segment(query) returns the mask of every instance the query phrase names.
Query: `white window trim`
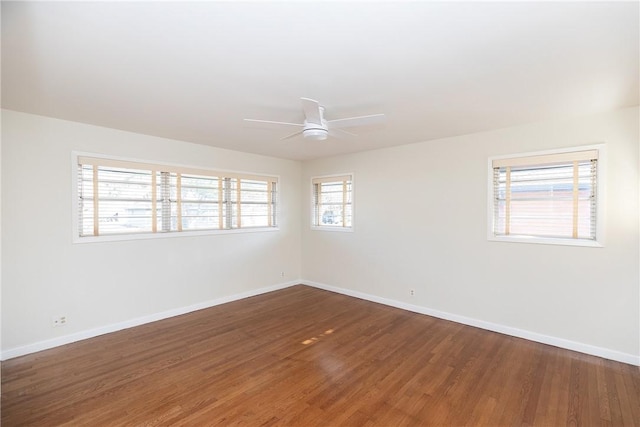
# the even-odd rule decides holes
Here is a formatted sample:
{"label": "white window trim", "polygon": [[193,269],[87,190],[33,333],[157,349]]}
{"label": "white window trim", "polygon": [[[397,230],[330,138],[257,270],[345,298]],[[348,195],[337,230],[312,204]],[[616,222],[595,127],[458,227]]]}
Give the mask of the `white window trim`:
{"label": "white window trim", "polygon": [[[493,156],[488,159],[487,180],[487,237],[488,241],[515,243],[525,243],[559,245],[569,246],[592,247],[600,248],[604,247],[605,237],[605,217],[606,211],[605,207],[606,157],[606,147],[604,143],[558,149],[497,156]],[[546,155],[551,155],[581,151],[586,150],[598,150],[598,173],[596,194],[597,198],[596,240],[535,237],[511,236],[495,236],[493,232],[494,217],[493,182],[493,160]]]}
{"label": "white window trim", "polygon": [[[351,172],[346,173],[341,173],[326,175],[312,176],[309,182],[311,199],[310,204],[310,208],[311,210],[309,218],[310,218],[311,230],[316,231],[348,232],[354,232],[355,227],[355,174]],[[345,176],[351,176],[351,227],[334,227],[330,226],[314,225],[314,216],[315,206],[313,194],[314,190],[314,186],[313,181],[316,179],[321,179],[337,177],[342,177]]]}
{"label": "white window trim", "polygon": [[171,238],[205,236],[225,234],[238,234],[262,232],[272,232],[279,231],[279,209],[276,213],[278,219],[275,227],[256,227],[233,229],[192,230],[179,232],[157,233],[142,233],[120,234],[81,237],[79,233],[80,229],[78,214],[79,209],[78,202],[77,167],[79,157],[90,157],[118,161],[156,165],[176,168],[217,172],[222,172],[237,175],[262,175],[269,177],[276,178],[278,184],[276,198],[276,206],[280,207],[281,195],[280,176],[276,175],[221,169],[213,169],[205,167],[196,167],[188,165],[123,157],[103,154],[78,151],[71,151],[72,209],[72,243],[92,243]]}

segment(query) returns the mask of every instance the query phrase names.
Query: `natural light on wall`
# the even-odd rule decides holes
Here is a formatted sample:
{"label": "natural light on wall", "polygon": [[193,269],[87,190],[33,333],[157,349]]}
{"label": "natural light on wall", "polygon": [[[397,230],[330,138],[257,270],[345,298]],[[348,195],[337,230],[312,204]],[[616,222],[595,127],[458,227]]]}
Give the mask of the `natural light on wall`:
{"label": "natural light on wall", "polygon": [[602,236],[601,217],[602,211],[601,207],[603,174],[601,165],[603,145],[566,150],[496,158],[490,159],[490,215],[491,221],[489,235],[490,240],[577,245],[586,246],[601,246]]}

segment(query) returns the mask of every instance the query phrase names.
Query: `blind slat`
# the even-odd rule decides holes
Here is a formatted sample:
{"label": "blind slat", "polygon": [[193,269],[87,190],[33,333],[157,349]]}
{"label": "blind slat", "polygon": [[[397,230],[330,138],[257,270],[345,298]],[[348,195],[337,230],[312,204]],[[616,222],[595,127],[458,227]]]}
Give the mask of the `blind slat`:
{"label": "blind slat", "polygon": [[277,182],[277,177],[234,172],[218,171],[198,168],[148,163],[96,157],[82,156],[78,156],[78,164],[106,167],[112,167],[125,169],[146,170],[159,170],[167,172],[189,175],[211,176],[216,177],[221,176],[238,179],[273,182]]}
{"label": "blind slat", "polygon": [[333,183],[340,184],[344,181],[351,181],[352,179],[351,175],[339,175],[341,176],[337,176],[317,177],[312,179],[312,184]]}
{"label": "blind slat", "polygon": [[569,163],[575,161],[583,161],[598,160],[598,150],[586,150],[584,151],[580,151],[541,155],[537,155],[522,157],[513,157],[498,159],[494,159],[492,162],[492,168],[501,167],[512,167],[535,166],[544,165],[549,166],[555,164]]}

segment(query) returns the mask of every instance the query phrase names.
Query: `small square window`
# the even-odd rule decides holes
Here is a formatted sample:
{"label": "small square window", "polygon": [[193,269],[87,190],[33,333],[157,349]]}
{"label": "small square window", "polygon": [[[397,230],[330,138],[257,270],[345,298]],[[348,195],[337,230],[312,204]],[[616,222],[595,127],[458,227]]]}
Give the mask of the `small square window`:
{"label": "small square window", "polygon": [[312,226],[320,228],[339,230],[352,230],[353,224],[353,179],[351,174],[345,175],[318,177],[312,179],[312,191],[313,207]]}

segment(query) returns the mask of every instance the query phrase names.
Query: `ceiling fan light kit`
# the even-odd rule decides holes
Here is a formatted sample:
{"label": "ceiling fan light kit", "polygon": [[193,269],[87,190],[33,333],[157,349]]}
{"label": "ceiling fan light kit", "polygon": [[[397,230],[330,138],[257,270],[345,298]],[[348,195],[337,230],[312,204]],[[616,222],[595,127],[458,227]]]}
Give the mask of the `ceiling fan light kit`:
{"label": "ceiling fan light kit", "polygon": [[304,138],[312,140],[319,140],[317,141],[326,140],[328,137],[329,133],[327,129],[319,128],[310,128],[308,129],[304,129],[302,133],[304,137]]}
{"label": "ceiling fan light kit", "polygon": [[385,118],[385,114],[378,114],[326,121],[324,117],[324,107],[320,105],[317,101],[307,98],[301,98],[303,110],[305,115],[304,123],[292,123],[251,119],[243,119],[247,123],[258,123],[270,127],[287,128],[296,127],[301,129],[292,134],[286,136],[280,139],[287,139],[292,138],[301,134],[306,139],[318,141],[326,140],[330,136],[334,137],[347,136],[358,136],[352,133],[344,131],[343,128],[348,128],[379,123],[383,122]]}

